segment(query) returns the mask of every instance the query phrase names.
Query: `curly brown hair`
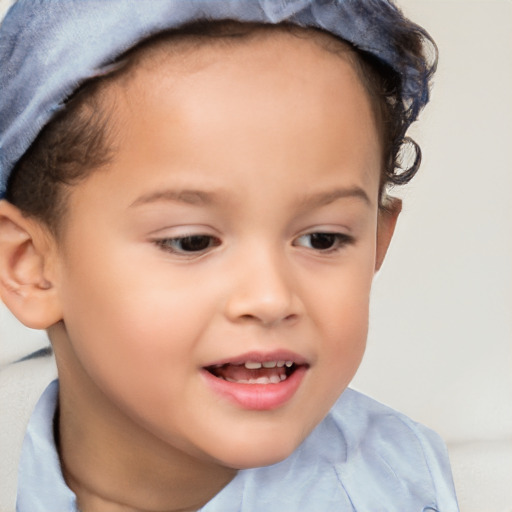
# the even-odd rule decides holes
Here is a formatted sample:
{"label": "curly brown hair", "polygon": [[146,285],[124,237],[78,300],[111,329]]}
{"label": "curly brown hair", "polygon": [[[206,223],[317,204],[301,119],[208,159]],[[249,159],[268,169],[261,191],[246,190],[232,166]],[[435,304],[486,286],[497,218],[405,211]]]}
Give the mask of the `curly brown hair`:
{"label": "curly brown hair", "polygon": [[[70,188],[109,162],[115,152],[114,137],[109,123],[110,115],[101,93],[105,85],[128,75],[148,50],[162,44],[167,45],[179,40],[199,45],[210,44],[213,39],[229,42],[244,39],[259,31],[285,30],[301,37],[311,31],[324,34],[322,42],[328,50],[348,53],[369,95],[380,131],[383,152],[380,184],[381,203],[388,185],[400,185],[408,182],[420,167],[421,153],[419,146],[406,135],[407,128],[417,115],[402,97],[402,79],[399,73],[373,55],[362,51],[326,32],[312,28],[302,28],[288,23],[272,25],[225,20],[210,22],[195,22],[176,30],[164,32],[143,41],[117,59],[112,72],[104,76],[90,80],[80,86],[66,104],[43,129],[15,167],[8,181],[5,198],[25,214],[44,222],[54,235],[58,235],[65,215],[68,193]],[[412,54],[419,73],[430,79],[437,66],[437,48],[427,33],[412,23],[408,30],[402,30],[402,44],[410,60]],[[403,156],[406,146],[413,156],[403,163]]]}

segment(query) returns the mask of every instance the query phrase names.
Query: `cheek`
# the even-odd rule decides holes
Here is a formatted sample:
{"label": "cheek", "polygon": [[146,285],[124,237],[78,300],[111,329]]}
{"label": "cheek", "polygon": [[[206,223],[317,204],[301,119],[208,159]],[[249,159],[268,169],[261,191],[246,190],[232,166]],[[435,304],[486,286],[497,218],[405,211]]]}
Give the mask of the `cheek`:
{"label": "cheek", "polygon": [[323,273],[317,272],[310,280],[311,289],[315,291],[310,295],[310,310],[316,310],[318,317],[318,325],[322,330],[326,329],[326,336],[330,339],[338,337],[358,339],[357,332],[366,331],[368,322],[369,300],[374,271],[375,257],[375,244],[370,242],[360,247],[347,257],[347,261],[340,264],[338,268],[324,270]]}
{"label": "cheek", "polygon": [[369,302],[373,273],[374,260],[372,251],[368,250],[361,254],[360,258],[354,258],[354,264],[341,267],[339,272],[324,282],[322,286],[317,288],[317,296],[313,299],[316,305],[316,324],[322,340],[322,349],[319,353],[319,360],[321,371],[316,374],[321,386],[326,390],[325,402],[332,401],[343,391],[355,374],[365,351],[369,318]]}
{"label": "cheek", "polygon": [[[195,347],[199,336],[197,325],[187,312],[194,309],[183,300],[166,300],[157,292],[133,293],[127,288],[120,298],[106,293],[102,296],[86,295],[69,323],[68,338],[79,366],[87,376],[86,382],[91,382],[108,398],[109,402],[137,423],[157,433],[159,429],[156,425],[174,425],[172,410],[183,410],[184,404],[191,403],[198,384],[190,377],[196,373]],[[80,314],[81,307],[88,310],[87,314]],[[96,304],[92,307],[90,300],[94,296]]]}
{"label": "cheek", "polygon": [[353,376],[359,365],[365,349],[368,330],[369,306],[368,293],[362,293],[350,292],[350,289],[346,289],[337,294],[338,301],[327,302],[324,311],[324,319],[321,329],[325,341],[321,356],[324,360],[326,375],[330,375],[334,381],[339,379],[343,387],[347,385]]}
{"label": "cheek", "polygon": [[[64,319],[70,343],[80,363],[92,379],[104,389],[130,390],[149,380],[158,386],[169,385],[169,379],[180,380],[180,372],[185,372],[194,362],[191,356],[200,334],[197,316],[201,306],[208,307],[192,286],[185,286],[157,265],[148,265],[139,259],[128,254],[118,255],[110,247],[112,257],[99,259],[93,255],[82,253],[76,257],[70,258],[65,280],[61,288],[64,307]],[[110,254],[106,247],[102,254]]]}

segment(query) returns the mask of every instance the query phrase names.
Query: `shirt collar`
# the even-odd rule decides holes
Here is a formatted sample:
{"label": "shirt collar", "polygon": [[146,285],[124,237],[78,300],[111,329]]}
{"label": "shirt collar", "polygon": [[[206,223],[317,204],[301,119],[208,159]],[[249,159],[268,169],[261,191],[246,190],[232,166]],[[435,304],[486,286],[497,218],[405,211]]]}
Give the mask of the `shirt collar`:
{"label": "shirt collar", "polygon": [[30,419],[23,442],[18,474],[17,512],[46,512],[50,510],[57,510],[61,512],[78,512],[75,495],[67,486],[63,477],[53,431],[53,421],[49,420],[54,418],[57,404],[58,390],[58,381],[54,380],[46,389],[38,402]]}
{"label": "shirt collar", "polygon": [[[323,422],[315,431],[316,435],[287,459],[272,466],[239,471],[235,478],[199,511],[204,512],[226,511],[253,512],[261,506],[268,512],[276,512],[282,510],[283,494],[285,503],[298,510],[304,504],[303,510],[316,510],[316,503],[326,504],[326,500],[338,508],[341,503],[348,504],[348,499],[338,482],[338,478],[331,462],[318,455],[321,450],[319,445],[329,438],[329,432],[325,431],[326,426]],[[55,379],[45,390],[37,403],[30,419],[24,439],[18,472],[17,512],[48,512],[49,510],[63,512],[79,512],[75,495],[67,485],[63,477],[57,448],[54,436],[54,421],[58,400],[59,382]],[[334,458],[345,460],[346,453],[335,453]],[[321,476],[321,485],[318,478],[311,475]],[[308,467],[306,472],[299,470]],[[308,507],[305,501],[311,502]]]}

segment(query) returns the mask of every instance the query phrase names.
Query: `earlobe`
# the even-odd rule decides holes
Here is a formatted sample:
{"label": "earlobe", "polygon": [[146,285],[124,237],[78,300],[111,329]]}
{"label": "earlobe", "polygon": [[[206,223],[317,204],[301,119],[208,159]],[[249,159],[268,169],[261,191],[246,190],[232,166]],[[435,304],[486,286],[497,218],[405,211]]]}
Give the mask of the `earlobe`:
{"label": "earlobe", "polygon": [[401,199],[390,197],[388,197],[384,206],[380,208],[379,213],[377,232],[376,257],[375,272],[380,270],[392,238],[397,221],[402,208],[402,203]]}
{"label": "earlobe", "polygon": [[0,297],[5,304],[20,321],[27,326],[36,329],[45,329],[60,320],[60,311],[55,287],[50,274],[50,263],[52,252],[48,235],[38,222],[23,216],[20,210],[5,200],[0,200]]}

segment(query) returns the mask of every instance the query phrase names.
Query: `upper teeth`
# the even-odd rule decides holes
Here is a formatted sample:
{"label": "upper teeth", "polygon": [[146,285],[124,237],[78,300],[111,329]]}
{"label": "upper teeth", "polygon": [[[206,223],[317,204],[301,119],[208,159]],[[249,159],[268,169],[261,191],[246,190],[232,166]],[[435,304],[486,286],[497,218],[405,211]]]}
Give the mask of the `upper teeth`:
{"label": "upper teeth", "polygon": [[277,361],[267,361],[260,363],[261,362],[249,361],[245,362],[244,366],[248,369],[259,369],[263,367],[266,368],[270,368],[281,367],[285,366],[289,368],[293,365],[293,361],[288,361],[281,360]]}
{"label": "upper teeth", "polygon": [[282,374],[284,375],[277,376],[279,375],[272,375],[269,377],[264,376],[262,377],[247,379],[243,379],[237,380],[226,377],[225,380],[229,382],[241,384],[277,384],[287,379],[286,375]]}

